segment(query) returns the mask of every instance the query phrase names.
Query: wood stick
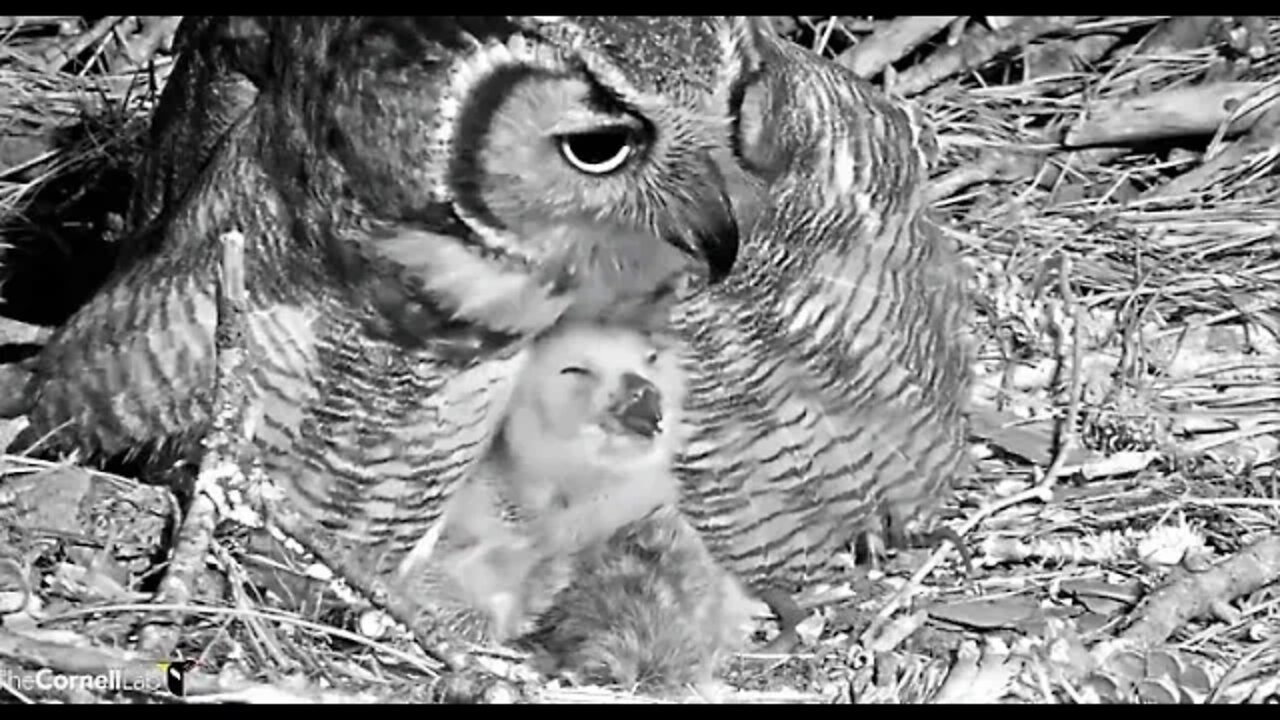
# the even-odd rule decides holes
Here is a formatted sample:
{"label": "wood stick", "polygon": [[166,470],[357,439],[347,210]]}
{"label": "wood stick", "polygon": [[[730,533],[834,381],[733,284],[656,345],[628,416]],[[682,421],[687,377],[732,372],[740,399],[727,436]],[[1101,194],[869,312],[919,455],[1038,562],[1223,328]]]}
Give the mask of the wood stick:
{"label": "wood stick", "polygon": [[976,69],[1003,52],[1019,47],[1045,34],[1066,30],[1075,26],[1082,18],[1074,16],[1022,17],[1007,28],[994,33],[974,24],[964,40],[954,47],[943,49],[933,55],[926,61],[904,72],[897,78],[896,90],[900,95],[909,96],[921,93],[948,78]]}
{"label": "wood stick", "polygon": [[1191,619],[1209,614],[1215,603],[1229,601],[1267,586],[1280,578],[1280,534],[1271,534],[1263,537],[1217,565],[1203,572],[1177,571],[1171,581],[1148,597],[1145,603],[1135,611],[1133,623],[1123,631],[1120,638],[1142,645],[1156,645],[1164,642]]}
{"label": "wood stick", "polygon": [[0,16],[0,31],[16,30],[24,27],[37,28],[44,26],[57,26],[61,29],[75,27],[81,20],[81,16]]}
{"label": "wood stick", "polygon": [[990,150],[981,153],[975,162],[965,164],[930,182],[926,192],[927,201],[931,204],[935,204],[952,196],[973,185],[991,181],[1011,182],[1032,176],[1044,162],[1043,154],[1008,151]]}
{"label": "wood stick", "polygon": [[971,16],[957,16],[948,27],[948,31],[945,43],[948,47],[953,47],[959,43],[963,38],[966,29]]}
{"label": "wood stick", "polygon": [[[168,694],[163,671],[153,656],[143,653],[89,645],[87,639],[77,636],[69,639],[67,632],[36,631],[32,634],[23,634],[0,627],[0,658],[24,666],[48,669],[63,675],[88,675],[109,679],[132,688],[137,692],[164,696]],[[314,684],[293,682],[290,689],[206,673],[187,671],[184,700],[188,702],[295,703],[371,703],[379,700],[367,693],[351,693],[323,688]]]}
{"label": "wood stick", "polygon": [[[1259,121],[1255,122],[1246,134],[1215,155],[1210,150],[1202,165],[1191,170],[1163,185],[1154,187],[1142,196],[1142,201],[1158,198],[1173,198],[1193,193],[1212,181],[1218,174],[1242,162],[1255,152],[1262,152],[1275,148],[1280,140],[1280,104],[1272,98],[1267,111]],[[1273,94],[1280,95],[1280,88],[1271,90]]]}
{"label": "wood stick", "polygon": [[66,64],[92,46],[105,38],[112,31],[115,26],[124,20],[125,16],[105,16],[97,21],[89,30],[55,44],[43,51],[41,61],[41,69],[51,73],[60,71]]}
{"label": "wood stick", "polygon": [[[195,496],[181,526],[169,566],[156,597],[156,603],[182,604],[190,601],[195,578],[209,553],[215,528],[220,518],[234,512],[228,496],[244,497],[248,482],[242,464],[249,453],[255,426],[247,385],[248,356],[246,318],[247,310],[244,263],[244,237],[234,232],[220,236],[223,253],[217,296],[217,322],[215,334],[216,372],[211,414],[212,422],[195,485]],[[150,622],[140,631],[140,647],[159,656],[170,655],[177,643],[178,635],[175,626],[160,622]]]}
{"label": "wood stick", "polygon": [[950,25],[958,16],[900,16],[892,21],[858,44],[840,54],[835,60],[864,78],[870,78],[894,62],[904,57],[932,37]]}
{"label": "wood stick", "polygon": [[[1100,102],[1088,109],[1087,115],[1064,137],[1063,146],[1071,148],[1105,145],[1131,145],[1182,137],[1212,135],[1230,117],[1237,106],[1267,85],[1261,82],[1223,82],[1210,85],[1166,90],[1139,97],[1128,97]],[[1269,108],[1271,104],[1262,104],[1232,121],[1223,137],[1235,137],[1249,130]]]}
{"label": "wood stick", "polygon": [[149,18],[149,22],[144,24],[143,29],[126,42],[122,43],[122,51],[131,67],[140,67],[153,58],[159,48],[171,46],[174,35],[183,16],[159,16]]}

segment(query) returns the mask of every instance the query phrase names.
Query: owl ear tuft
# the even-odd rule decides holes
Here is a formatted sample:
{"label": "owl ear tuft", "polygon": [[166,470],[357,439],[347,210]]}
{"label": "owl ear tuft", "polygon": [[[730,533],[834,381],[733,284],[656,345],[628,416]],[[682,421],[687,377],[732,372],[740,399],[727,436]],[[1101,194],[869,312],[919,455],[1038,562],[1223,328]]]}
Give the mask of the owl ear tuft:
{"label": "owl ear tuft", "polygon": [[726,79],[728,111],[732,124],[731,144],[740,162],[755,175],[768,180],[786,170],[787,157],[779,143],[780,123],[786,116],[784,88],[777,86],[782,76],[779,67],[783,58],[778,47],[779,38],[765,19],[760,17],[734,17],[730,22],[726,63],[728,75]]}
{"label": "owl ear tuft", "polygon": [[759,58],[754,52],[751,28],[749,24],[750,17],[734,16],[726,19],[727,25],[722,32],[722,39],[725,52],[725,64],[728,68],[730,73],[740,75],[750,71]]}
{"label": "owl ear tuft", "polygon": [[754,16],[730,17],[729,24],[730,50],[732,62],[739,74],[749,74],[781,58],[780,43],[785,41],[777,33],[766,17]]}

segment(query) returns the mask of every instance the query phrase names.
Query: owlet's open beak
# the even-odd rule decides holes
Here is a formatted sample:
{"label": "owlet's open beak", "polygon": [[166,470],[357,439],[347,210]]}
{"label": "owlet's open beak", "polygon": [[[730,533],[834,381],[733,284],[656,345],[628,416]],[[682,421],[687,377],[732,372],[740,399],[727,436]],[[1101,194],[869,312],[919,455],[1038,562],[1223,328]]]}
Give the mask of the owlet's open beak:
{"label": "owlet's open beak", "polygon": [[610,411],[623,428],[644,438],[653,438],[662,431],[662,416],[661,393],[653,383],[638,374],[629,372],[622,375],[614,400],[611,404]]}

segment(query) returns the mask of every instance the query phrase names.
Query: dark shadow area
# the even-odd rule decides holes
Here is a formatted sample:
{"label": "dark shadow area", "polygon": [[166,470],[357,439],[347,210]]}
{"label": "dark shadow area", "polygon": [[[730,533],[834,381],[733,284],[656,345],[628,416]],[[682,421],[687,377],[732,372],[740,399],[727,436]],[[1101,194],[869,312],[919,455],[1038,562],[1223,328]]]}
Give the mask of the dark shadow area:
{"label": "dark shadow area", "polygon": [[[87,119],[53,134],[50,147],[78,159],[74,167],[47,181],[25,200],[17,212],[0,219],[0,236],[5,247],[0,255],[0,315],[30,324],[54,326],[63,322],[102,284],[112,267],[116,253],[113,237],[121,224],[133,185],[132,167],[136,153],[129,140],[139,137],[138,130],[146,125],[142,120],[123,121],[118,118]],[[9,180],[23,183],[48,169],[38,165]]]}
{"label": "dark shadow area", "polygon": [[22,362],[37,356],[44,345],[37,343],[6,343],[0,345],[0,365]]}

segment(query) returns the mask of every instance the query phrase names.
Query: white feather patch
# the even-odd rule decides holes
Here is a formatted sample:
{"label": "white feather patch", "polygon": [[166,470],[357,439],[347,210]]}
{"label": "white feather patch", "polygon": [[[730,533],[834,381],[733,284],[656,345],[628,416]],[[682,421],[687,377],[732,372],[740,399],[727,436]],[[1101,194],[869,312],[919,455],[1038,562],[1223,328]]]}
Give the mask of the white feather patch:
{"label": "white feather patch", "polygon": [[[555,71],[565,71],[570,69],[566,59],[557,47],[544,43],[530,40],[520,35],[513,35],[505,43],[494,41],[481,45],[472,53],[460,56],[451,68],[447,88],[440,102],[433,134],[436,144],[445,151],[451,150],[460,112],[475,87],[497,71],[505,68],[530,66]],[[441,186],[442,195],[447,197],[447,189]],[[438,179],[441,184],[444,179],[442,174]]]}
{"label": "white feather patch", "polygon": [[398,264],[410,275],[417,278],[430,293],[444,300],[457,319],[475,321],[493,329],[518,332],[537,332],[555,323],[570,304],[571,297],[552,297],[549,287],[525,268],[505,266],[493,260],[478,256],[452,237],[420,231],[407,230],[392,238],[378,241],[376,247],[378,254]]}
{"label": "white feather patch", "polygon": [[423,536],[405,556],[398,567],[397,573],[400,578],[406,578],[412,576],[417,568],[421,567],[429,561],[434,552],[435,547],[446,525],[446,516],[442,514]]}
{"label": "white feather patch", "polygon": [[854,192],[856,187],[857,175],[854,156],[847,143],[838,143],[834,153],[832,172],[835,195],[844,196]]}

